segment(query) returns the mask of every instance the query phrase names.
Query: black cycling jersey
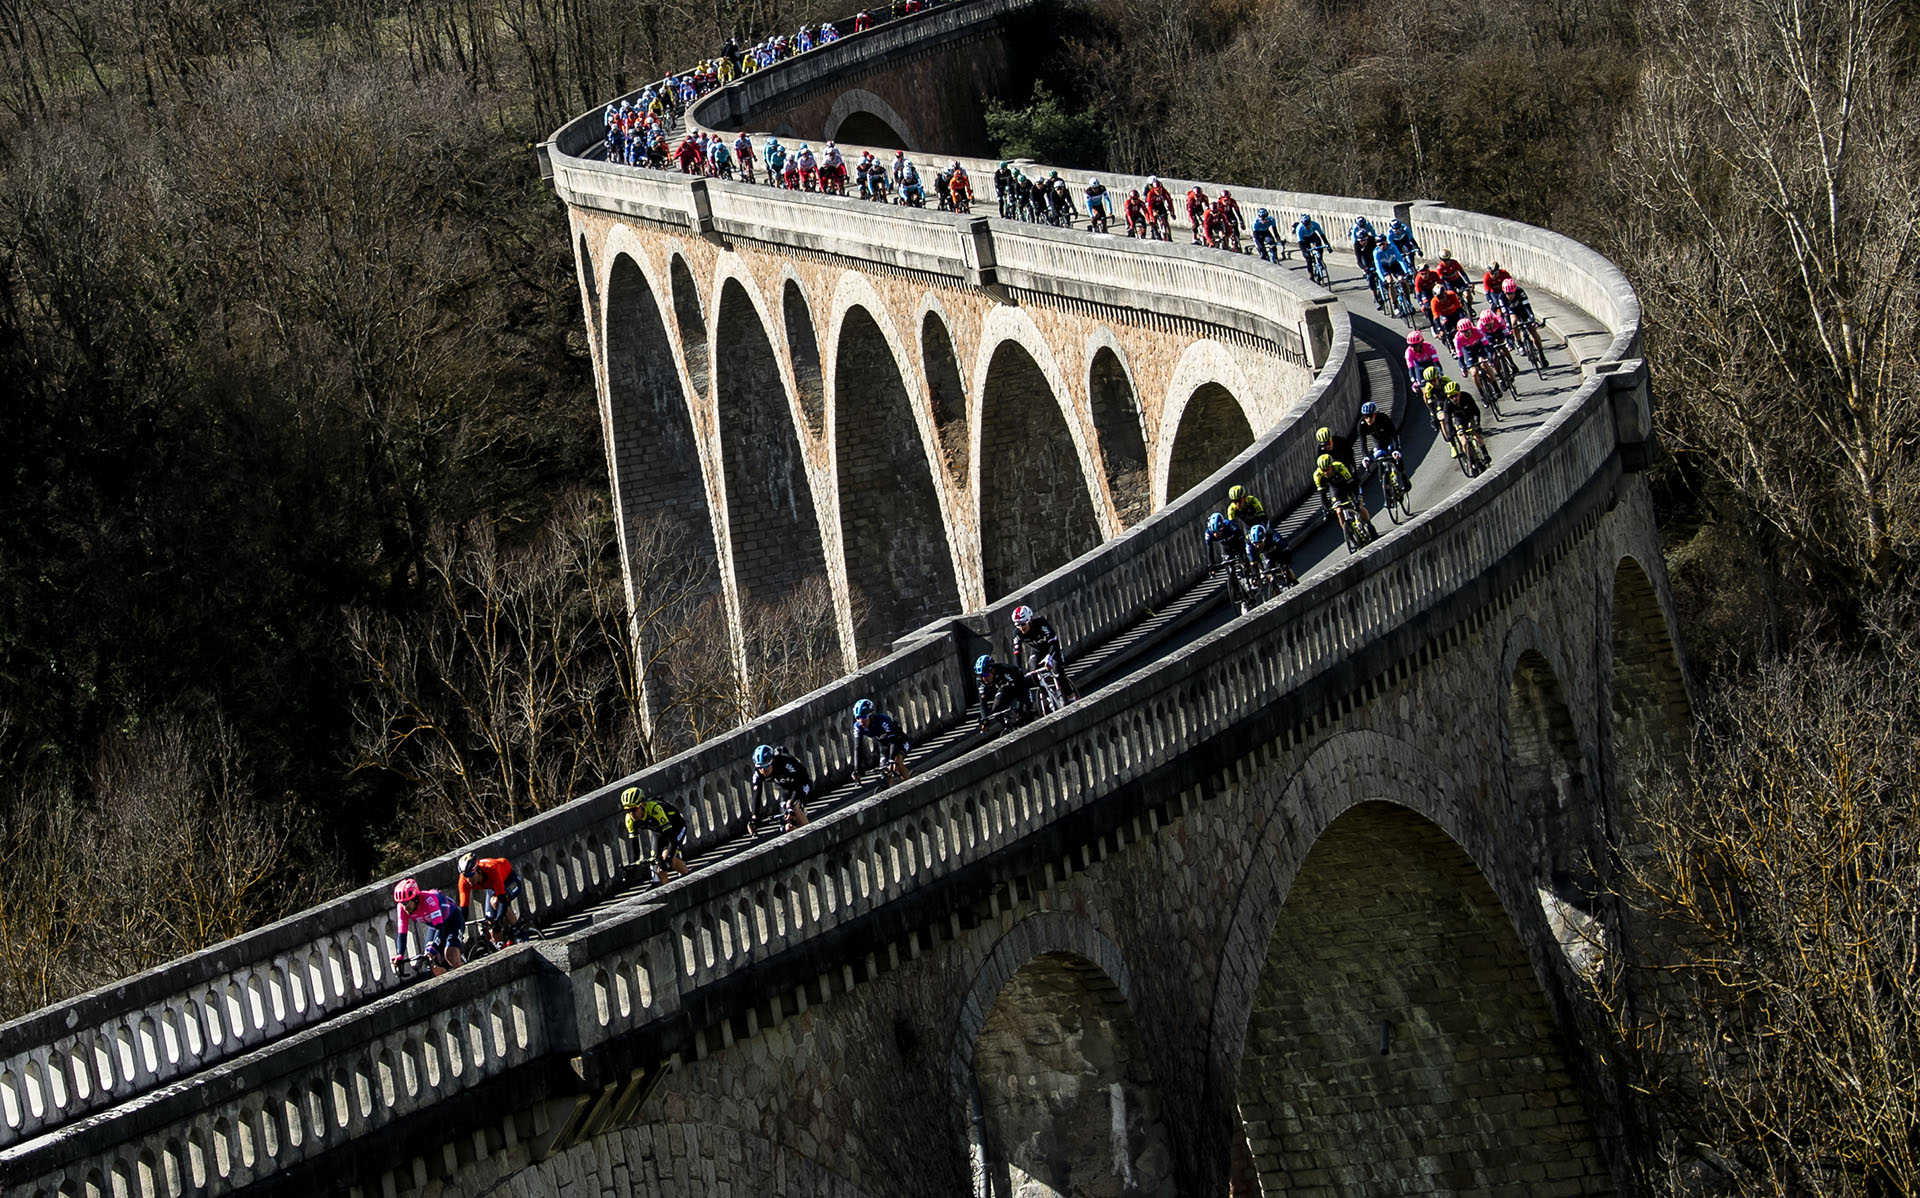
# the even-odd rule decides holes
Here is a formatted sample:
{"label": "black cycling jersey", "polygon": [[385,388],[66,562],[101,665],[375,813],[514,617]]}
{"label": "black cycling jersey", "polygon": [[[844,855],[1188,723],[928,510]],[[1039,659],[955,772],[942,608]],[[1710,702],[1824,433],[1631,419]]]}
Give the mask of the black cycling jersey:
{"label": "black cycling jersey", "polygon": [[1468,392],[1462,390],[1450,398],[1446,405],[1446,411],[1456,430],[1476,428],[1480,426],[1480,412],[1477,402]]}
{"label": "black cycling jersey", "polygon": [[1384,411],[1376,411],[1373,415],[1362,418],[1356,430],[1364,445],[1370,440],[1374,448],[1385,448],[1397,443],[1397,431],[1392,421]]}
{"label": "black cycling jersey", "polygon": [[1239,524],[1229,521],[1224,530],[1218,535],[1207,533],[1206,538],[1211,562],[1216,563],[1243,556],[1245,549],[1245,531]]}
{"label": "black cycling jersey", "polygon": [[854,774],[862,774],[866,742],[870,740],[875,744],[876,761],[898,753],[904,755],[910,744],[902,725],[888,713],[876,712],[863,720],[854,720]]}
{"label": "black cycling jersey", "polygon": [[763,783],[778,789],[785,798],[806,798],[810,793],[812,779],[805,766],[797,758],[783,752],[774,754],[768,771],[754,770],[752,780],[752,793],[756,809],[762,806]]}
{"label": "black cycling jersey", "polygon": [[1044,657],[1053,656],[1057,663],[1065,663],[1058,633],[1044,617],[1036,613],[1024,633],[1016,625],[1013,642],[1013,656],[1016,667],[1025,670],[1034,668]]}

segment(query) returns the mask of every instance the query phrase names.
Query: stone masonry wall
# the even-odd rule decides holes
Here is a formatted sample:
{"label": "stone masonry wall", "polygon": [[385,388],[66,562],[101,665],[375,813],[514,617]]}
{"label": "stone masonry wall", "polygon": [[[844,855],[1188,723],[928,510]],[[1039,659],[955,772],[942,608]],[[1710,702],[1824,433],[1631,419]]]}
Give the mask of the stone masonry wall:
{"label": "stone masonry wall", "polygon": [[[1370,683],[1365,704],[1318,716],[1232,760],[1207,760],[1167,788],[1165,826],[1143,818],[1035,874],[1009,881],[969,917],[876,935],[861,985],[839,968],[789,1016],[744,1038],[715,1033],[702,1057],[679,1061],[627,1127],[501,1181],[496,1193],[549,1193],[567,1173],[577,1194],[679,1193],[670,1177],[641,1184],[629,1155],[636,1134],[655,1144],[682,1134],[711,1192],[951,1194],[970,1185],[967,1061],[1000,989],[1022,963],[1047,953],[1076,953],[1124,984],[1147,1078],[1164,1119],[1181,1193],[1221,1193],[1243,1109],[1264,1119],[1243,1129],[1258,1154],[1314,1164],[1310,1179],[1328,1193],[1435,1192],[1604,1192],[1605,1137],[1590,1063],[1571,1047],[1571,977],[1537,895],[1554,863],[1587,846],[1535,842],[1534,826],[1504,818],[1508,782],[1503,758],[1511,644],[1519,638],[1550,663],[1572,706],[1571,725],[1583,752],[1594,753],[1606,719],[1611,579],[1623,555],[1651,555],[1657,546],[1644,480],[1627,475],[1613,504],[1518,591],[1482,601],[1467,632]],[[1342,967],[1338,941],[1316,946],[1285,909],[1326,911],[1354,900],[1300,872],[1325,830],[1358,803],[1402,803],[1443,849],[1411,862],[1409,884],[1374,896],[1365,926],[1474,928],[1492,946],[1423,967],[1426,992],[1370,990],[1394,979]],[[1276,960],[1326,973],[1288,978],[1294,1002],[1371,1012],[1390,999],[1400,1014],[1389,1047],[1426,1052],[1418,1069],[1369,1072],[1364,1083],[1306,1093],[1312,1074],[1254,1068],[1287,1093],[1242,1093],[1247,1067],[1286,1054],[1301,1017],[1273,1020],[1277,991],[1260,983]],[[1530,1011],[1517,1030],[1460,1014],[1480,1007]],[[1352,1061],[1378,1049],[1377,1026],[1347,1038]],[[1380,1153],[1383,1135],[1407,1151]],[[1447,1051],[1425,1049],[1441,1030]],[[729,1144],[757,1146],[735,1158]]]}

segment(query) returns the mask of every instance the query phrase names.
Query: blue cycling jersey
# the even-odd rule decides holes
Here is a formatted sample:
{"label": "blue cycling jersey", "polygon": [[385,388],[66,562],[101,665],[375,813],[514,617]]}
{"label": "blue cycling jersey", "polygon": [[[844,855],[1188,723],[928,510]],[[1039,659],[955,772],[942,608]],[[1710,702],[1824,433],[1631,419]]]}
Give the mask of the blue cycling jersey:
{"label": "blue cycling jersey", "polygon": [[1376,270],[1384,274],[1393,269],[1404,273],[1408,271],[1407,259],[1388,241],[1383,240],[1376,245],[1373,254]]}
{"label": "blue cycling jersey", "polygon": [[1293,226],[1294,237],[1296,241],[1304,245],[1314,238],[1318,238],[1322,241],[1326,240],[1324,231],[1315,220],[1296,221]]}

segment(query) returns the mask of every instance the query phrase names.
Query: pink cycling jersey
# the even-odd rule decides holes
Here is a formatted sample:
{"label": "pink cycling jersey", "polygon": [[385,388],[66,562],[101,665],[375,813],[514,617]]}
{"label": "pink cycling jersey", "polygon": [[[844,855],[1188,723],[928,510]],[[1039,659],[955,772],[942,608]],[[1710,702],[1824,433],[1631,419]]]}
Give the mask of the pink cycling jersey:
{"label": "pink cycling jersey", "polygon": [[1439,364],[1438,352],[1431,343],[1425,342],[1418,345],[1410,345],[1405,352],[1405,362],[1410,373],[1417,373],[1426,366]]}
{"label": "pink cycling jersey", "polygon": [[1487,335],[1490,339],[1504,335],[1507,331],[1507,323],[1504,317],[1496,310],[1490,308],[1479,317],[1478,323],[1482,332]]}
{"label": "pink cycling jersey", "polygon": [[1462,321],[1456,334],[1454,344],[1456,352],[1463,353],[1467,350],[1484,347],[1487,341],[1478,326],[1469,321]]}
{"label": "pink cycling jersey", "polygon": [[415,905],[418,910],[411,914],[405,906],[397,906],[397,929],[399,937],[405,938],[414,922],[436,927],[443,923],[454,906],[453,899],[436,890],[423,890]]}

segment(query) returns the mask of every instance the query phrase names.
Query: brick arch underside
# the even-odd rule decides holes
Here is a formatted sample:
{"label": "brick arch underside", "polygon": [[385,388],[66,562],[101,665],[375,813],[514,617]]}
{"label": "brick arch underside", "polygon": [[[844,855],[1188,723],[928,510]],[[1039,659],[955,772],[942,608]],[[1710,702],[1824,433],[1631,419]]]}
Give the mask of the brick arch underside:
{"label": "brick arch underside", "polygon": [[994,1198],[1044,1198],[1051,1195],[1176,1195],[1172,1153],[1157,1092],[1131,1011],[1120,989],[1096,964],[1073,952],[1050,952],[1030,958],[1000,989],[974,1044],[972,1063],[983,1142],[975,1147],[985,1176],[984,1192]]}
{"label": "brick arch underside", "polygon": [[[730,552],[743,623],[753,625],[756,616],[775,611],[803,588],[828,586],[824,550],[802,450],[771,340],[754,304],[738,281],[729,279],[721,290],[715,321],[714,365],[719,432],[726,489]],[[761,637],[748,636],[748,670],[757,676],[766,662],[754,660]]]}
{"label": "brick arch underside", "polygon": [[1064,415],[1044,372],[1020,343],[1009,339],[996,347],[987,372],[981,402],[980,511],[981,551],[986,595],[991,603],[1096,547],[1101,535],[1083,473]]}
{"label": "brick arch underside", "polygon": [[1233,393],[1219,383],[1209,382],[1201,385],[1192,395],[1183,410],[1172,447],[1167,492],[1169,503],[1185,494],[1254,443],[1253,430],[1242,405]]}
{"label": "brick arch underside", "polygon": [[[699,608],[718,604],[720,567],[694,429],[658,299],[635,261],[621,254],[614,260],[607,290],[607,374],[611,421],[612,463],[622,527],[623,564],[631,593],[630,610],[650,613],[635,623],[647,703],[656,735],[680,744],[691,734],[685,691],[672,672],[672,655],[661,652],[690,622],[702,619]],[[716,614],[712,624],[724,627],[724,617]]]}
{"label": "brick arch underside", "polygon": [[843,321],[836,350],[834,419],[840,519],[849,587],[853,595],[856,643],[863,662],[882,656],[893,639],[961,606],[933,476],[913,413],[907,384],[884,333],[866,308],[850,307]]}
{"label": "brick arch underside", "polygon": [[1335,820],[1316,842],[1289,889],[1262,961],[1238,1071],[1237,1098],[1260,1194],[1531,1192],[1553,1181],[1565,1193],[1611,1193],[1611,1184],[1555,1037],[1550,1008],[1504,908],[1468,855],[1437,826],[1408,809],[1384,802],[1362,802]]}
{"label": "brick arch underside", "polygon": [[517,1198],[529,1194],[617,1194],[634,1198],[681,1198],[695,1194],[782,1195],[817,1195],[826,1198],[890,1198],[860,1186],[818,1164],[797,1147],[709,1119],[694,1119],[670,1123],[656,1122],[615,1128],[548,1158],[491,1179],[472,1178],[459,1190],[489,1198]]}
{"label": "brick arch underside", "polygon": [[849,113],[829,135],[832,139],[853,145],[879,149],[906,150],[911,148],[905,135],[878,113],[861,110]]}

